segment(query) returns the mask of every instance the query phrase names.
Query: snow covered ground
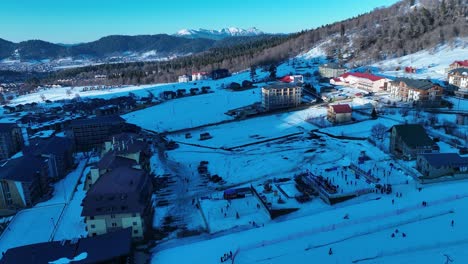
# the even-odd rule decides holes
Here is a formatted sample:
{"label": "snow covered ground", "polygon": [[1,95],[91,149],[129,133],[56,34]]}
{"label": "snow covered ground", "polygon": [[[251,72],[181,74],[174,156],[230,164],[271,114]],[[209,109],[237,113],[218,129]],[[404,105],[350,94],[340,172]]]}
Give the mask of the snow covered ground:
{"label": "snow covered ground", "polygon": [[[446,70],[452,62],[468,58],[468,38],[463,38],[457,40],[453,46],[448,44],[437,47],[431,50],[426,50],[400,57],[379,62],[373,65],[373,66],[381,68],[380,74],[391,76],[398,77],[404,77],[425,79],[427,78],[435,80],[446,80]],[[413,67],[417,69],[417,72],[409,74],[404,72],[404,67]],[[398,67],[402,69],[399,71],[394,70]]]}
{"label": "snow covered ground", "polygon": [[31,244],[50,241],[53,240],[72,239],[86,234],[84,227],[84,223],[81,217],[81,202],[84,196],[84,192],[82,188],[83,182],[79,185],[76,193],[74,192],[83,170],[86,164],[86,160],[82,159],[77,168],[69,174],[62,180],[56,183],[54,193],[52,198],[45,202],[38,204],[32,208],[19,211],[12,220],[0,237],[0,252],[3,252],[10,248]]}

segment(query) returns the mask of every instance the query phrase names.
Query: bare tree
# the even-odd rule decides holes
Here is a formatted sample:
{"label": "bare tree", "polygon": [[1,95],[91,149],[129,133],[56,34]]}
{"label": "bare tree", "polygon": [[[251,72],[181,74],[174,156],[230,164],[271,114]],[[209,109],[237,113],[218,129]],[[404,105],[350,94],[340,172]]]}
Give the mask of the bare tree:
{"label": "bare tree", "polygon": [[371,135],[373,139],[379,140],[383,140],[384,137],[386,132],[388,129],[387,127],[380,123],[374,125],[371,130]]}

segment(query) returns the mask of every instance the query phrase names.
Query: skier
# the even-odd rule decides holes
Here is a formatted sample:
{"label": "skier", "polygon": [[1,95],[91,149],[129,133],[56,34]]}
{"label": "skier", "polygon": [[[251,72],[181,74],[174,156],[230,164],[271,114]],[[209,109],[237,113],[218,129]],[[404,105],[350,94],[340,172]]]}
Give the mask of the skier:
{"label": "skier", "polygon": [[395,237],[395,233],[392,233],[391,237],[394,238]]}
{"label": "skier", "polygon": [[392,199],[392,206],[394,203],[394,199]]}
{"label": "skier", "polygon": [[402,233],[402,237],[406,237],[406,234],[404,233]]}
{"label": "skier", "polygon": [[451,225],[453,228],[454,224],[454,220],[451,221]]}
{"label": "skier", "polygon": [[329,248],[329,255],[332,255],[333,254],[332,249],[333,248]]}

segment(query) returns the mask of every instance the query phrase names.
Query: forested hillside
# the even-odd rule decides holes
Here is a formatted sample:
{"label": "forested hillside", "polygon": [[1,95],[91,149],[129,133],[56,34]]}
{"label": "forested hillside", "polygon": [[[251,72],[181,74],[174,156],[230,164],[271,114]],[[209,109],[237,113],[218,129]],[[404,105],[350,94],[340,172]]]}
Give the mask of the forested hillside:
{"label": "forested hillside", "polygon": [[152,62],[102,65],[61,71],[48,80],[67,78],[77,78],[85,82],[96,74],[106,74],[110,79],[105,82],[112,84],[137,84],[175,81],[178,75],[200,70],[208,71],[217,68],[227,68],[233,71],[241,70],[254,66],[274,64],[306,51],[320,43],[327,42],[324,46],[329,57],[346,62],[356,64],[366,64],[377,60],[395,57],[434,47],[436,45],[454,41],[457,37],[468,37],[467,6],[467,0],[404,0],[389,7],[376,9],[371,12],[347,20],[286,36],[271,36],[254,41],[232,46],[213,48],[205,52],[164,62]]}

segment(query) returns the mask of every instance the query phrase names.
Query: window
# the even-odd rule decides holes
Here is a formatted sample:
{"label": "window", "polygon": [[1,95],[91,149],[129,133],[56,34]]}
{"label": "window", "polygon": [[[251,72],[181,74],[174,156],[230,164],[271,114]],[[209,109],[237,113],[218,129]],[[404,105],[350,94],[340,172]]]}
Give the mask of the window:
{"label": "window", "polygon": [[92,233],[92,235],[93,237],[97,235],[96,233]]}
{"label": "window", "polygon": [[90,216],[90,220],[94,220],[96,218],[94,216]]}
{"label": "window", "polygon": [[134,235],[135,234],[138,234],[138,230],[133,230]]}
{"label": "window", "polygon": [[117,227],[117,223],[113,222],[112,225],[112,227]]}
{"label": "window", "polygon": [[137,222],[133,222],[133,225],[137,225]]}
{"label": "window", "polygon": [[115,215],[113,214],[111,214],[111,218],[115,218]]}
{"label": "window", "polygon": [[133,212],[132,217],[136,217],[136,213],[134,213]]}
{"label": "window", "polygon": [[91,228],[95,228],[95,225],[93,224],[91,224]]}

